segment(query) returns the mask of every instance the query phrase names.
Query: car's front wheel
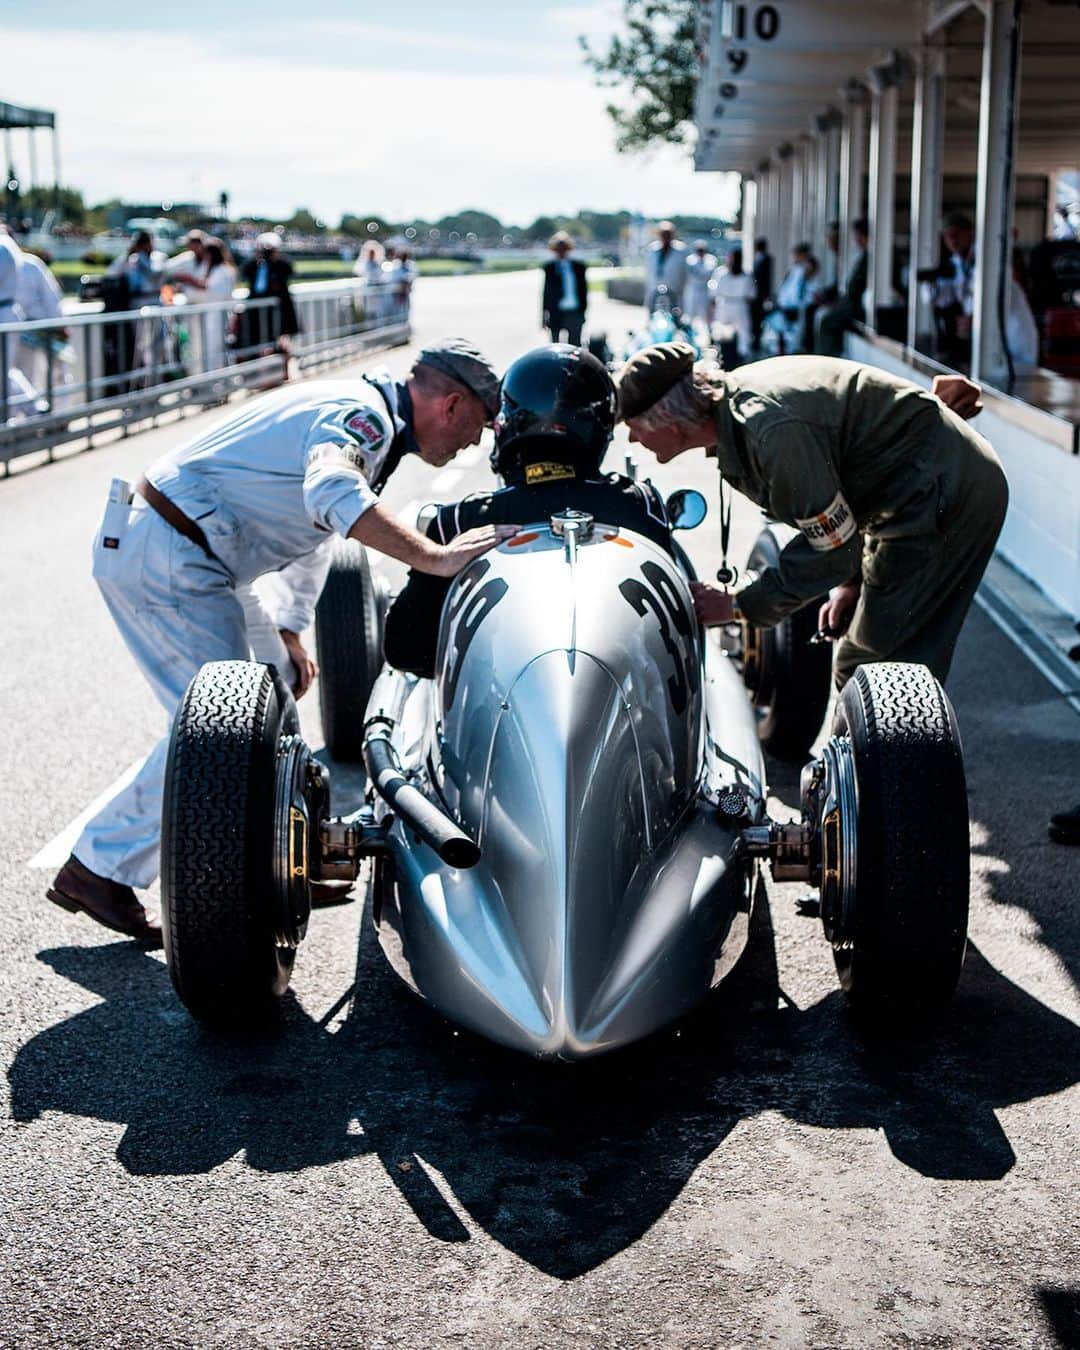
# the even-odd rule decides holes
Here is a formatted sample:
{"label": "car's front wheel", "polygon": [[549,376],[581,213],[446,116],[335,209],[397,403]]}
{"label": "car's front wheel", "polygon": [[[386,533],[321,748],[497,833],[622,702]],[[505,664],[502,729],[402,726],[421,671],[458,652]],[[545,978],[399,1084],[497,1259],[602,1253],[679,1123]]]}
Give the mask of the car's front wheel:
{"label": "car's front wheel", "polygon": [[854,1010],[876,1026],[895,1032],[919,1028],[939,1014],[955,989],[964,957],[969,897],[969,822],[962,751],[953,709],[941,685],[924,666],[902,663],[877,663],[860,667],[845,688],[837,706],[834,733],[824,751],[825,789],[821,820],[822,916],[841,983]]}
{"label": "car's front wheel", "polygon": [[[165,953],[173,984],[182,1002],[197,1019],[220,1025],[256,1021],[270,1015],[289,984],[297,943],[306,922],[306,912],[294,913],[283,921],[275,865],[276,837],[283,833],[275,818],[276,783],[283,744],[298,739],[295,703],[273,669],[249,661],[207,662],[189,685],[174,721],[165,781],[162,823],[162,913]],[[306,838],[298,845],[305,850],[303,886],[307,884]]]}

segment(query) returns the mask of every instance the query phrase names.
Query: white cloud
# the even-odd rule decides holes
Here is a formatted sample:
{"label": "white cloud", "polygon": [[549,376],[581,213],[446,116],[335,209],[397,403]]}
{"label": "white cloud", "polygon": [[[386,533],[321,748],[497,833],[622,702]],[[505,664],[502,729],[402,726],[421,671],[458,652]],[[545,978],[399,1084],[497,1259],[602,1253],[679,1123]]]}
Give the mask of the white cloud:
{"label": "white cloud", "polygon": [[506,221],[526,223],[541,212],[626,206],[654,214],[688,211],[718,212],[730,207],[730,193],[717,175],[694,175],[684,151],[664,150],[645,160],[616,156],[604,104],[608,94],[593,87],[586,71],[409,74],[347,65],[307,65],[289,58],[228,53],[196,38],[153,33],[71,34],[0,30],[9,99],[57,109],[64,180],[83,188],[91,199],[211,199],[227,188],[235,210],[283,214],[302,204],[333,220],[344,210],[435,216],[467,205],[488,209]]}

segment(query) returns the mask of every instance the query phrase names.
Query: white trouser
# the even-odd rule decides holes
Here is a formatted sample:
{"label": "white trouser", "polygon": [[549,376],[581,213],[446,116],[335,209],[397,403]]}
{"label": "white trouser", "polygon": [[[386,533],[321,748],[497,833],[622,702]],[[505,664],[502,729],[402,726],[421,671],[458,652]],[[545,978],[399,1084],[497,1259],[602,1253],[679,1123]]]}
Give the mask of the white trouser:
{"label": "white trouser", "polygon": [[687,285],[684,295],[684,316],[689,320],[707,321],[709,302],[709,294],[707,286]]}
{"label": "white trouser", "polygon": [[[256,660],[275,661],[287,681],[292,667],[282,661],[283,643],[249,587],[236,591],[230,573],[141,503],[130,508],[128,529],[116,550],[103,549],[100,532],[94,546],[94,573],[103,597],[125,642],[171,722],[188,684],[205,661],[247,659],[254,640]],[[166,733],[131,780],[87,823],[72,852],[94,873],[137,888],[147,888],[158,875],[163,787],[169,740]],[[255,632],[249,636],[245,613],[251,613]]]}

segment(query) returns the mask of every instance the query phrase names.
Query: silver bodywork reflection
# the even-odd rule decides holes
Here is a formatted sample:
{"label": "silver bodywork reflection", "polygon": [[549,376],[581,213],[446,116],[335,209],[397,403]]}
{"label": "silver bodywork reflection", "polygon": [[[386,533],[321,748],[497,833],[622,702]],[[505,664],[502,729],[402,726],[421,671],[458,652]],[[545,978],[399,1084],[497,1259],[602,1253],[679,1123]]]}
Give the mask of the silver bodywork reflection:
{"label": "silver bodywork reflection", "polygon": [[471,565],[455,583],[444,606],[435,681],[394,675],[400,714],[393,742],[404,769],[481,845],[482,859],[473,869],[454,871],[396,821],[390,831],[393,883],[383,888],[377,914],[380,941],[397,972],[441,1013],[487,1037],[536,1055],[579,1058],[638,1040],[689,1010],[730,969],[746,942],[753,875],[737,846],[740,823],[726,823],[714,807],[719,793],[734,782],[743,788],[752,821],[764,817],[764,774],[753,715],[738,674],[717,643],[701,638],[684,576],[666,553],[639,535],[597,524],[589,538],[556,538],[545,521]]}

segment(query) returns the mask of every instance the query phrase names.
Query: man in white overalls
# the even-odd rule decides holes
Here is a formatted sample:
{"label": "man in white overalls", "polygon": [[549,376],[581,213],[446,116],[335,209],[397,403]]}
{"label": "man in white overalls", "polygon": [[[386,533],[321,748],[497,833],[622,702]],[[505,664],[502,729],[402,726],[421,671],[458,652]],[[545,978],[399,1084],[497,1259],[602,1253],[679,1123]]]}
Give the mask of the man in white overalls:
{"label": "man in white overalls", "polygon": [[[328,541],[337,533],[434,575],[451,576],[514,529],[487,525],[440,546],[399,521],[379,502],[378,490],[405,453],[414,452],[431,465],[442,465],[480,438],[497,405],[498,378],[487,359],[460,338],[422,350],[408,378],[398,385],[385,378],[304,384],[255,399],[195,439],[152,464],[132,495],[127,484],[116,482],[94,548],[94,576],[122,636],[171,720],[190,681],[206,661],[248,659],[251,639],[239,593],[258,577],[288,569],[274,620],[296,671],[299,693],[308,686],[316,670],[298,635],[310,624],[329,560]],[[137,899],[134,888],[148,888],[158,874],[162,794],[169,739],[164,737],[128,784],[89,821],[47,894],[56,903],[134,937],[147,947],[161,946],[160,924]]]}

